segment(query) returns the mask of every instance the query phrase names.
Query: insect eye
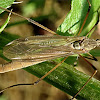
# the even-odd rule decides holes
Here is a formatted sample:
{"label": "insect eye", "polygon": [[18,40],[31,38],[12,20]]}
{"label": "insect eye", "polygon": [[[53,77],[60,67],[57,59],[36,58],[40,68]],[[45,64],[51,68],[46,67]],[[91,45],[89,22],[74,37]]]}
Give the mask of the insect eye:
{"label": "insect eye", "polygon": [[73,47],[76,49],[80,49],[81,47],[81,45],[79,41],[75,41],[74,43],[73,41]]}

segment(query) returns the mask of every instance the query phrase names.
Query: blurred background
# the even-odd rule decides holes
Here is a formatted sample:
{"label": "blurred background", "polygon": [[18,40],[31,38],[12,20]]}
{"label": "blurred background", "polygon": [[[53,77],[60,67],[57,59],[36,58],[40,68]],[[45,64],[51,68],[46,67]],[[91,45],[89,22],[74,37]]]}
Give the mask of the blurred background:
{"label": "blurred background", "polygon": [[[32,18],[33,18],[38,22],[56,32],[57,27],[61,24],[69,11],[70,10],[71,0],[25,0],[20,4],[12,5],[13,11],[27,17]],[[17,87],[10,89],[9,89],[2,94],[0,96],[0,100],[56,100],[68,100],[68,98],[71,98],[67,94],[63,92],[49,84],[43,81],[41,81],[38,85],[34,86],[25,86]],[[8,26],[4,31],[9,33],[18,35],[21,37],[25,37],[35,35],[53,35],[36,26],[29,23],[23,19],[14,15],[11,15],[11,19],[9,25]],[[10,85],[20,83],[30,83],[37,79],[38,78],[34,76],[27,72],[22,69],[19,70],[10,72],[2,74],[0,74],[0,90]],[[93,70],[90,71],[90,67],[87,66],[89,65],[86,63],[81,59],[79,59],[79,66],[82,66],[82,69],[81,67],[77,67],[77,69],[87,73],[91,75],[91,74]],[[97,27],[97,28],[92,36],[92,38],[95,38],[95,40],[98,36],[100,39],[100,22]],[[8,16],[7,14],[9,13],[7,13],[2,17],[0,19],[0,25],[2,25],[7,17]],[[98,62],[92,61],[93,64],[100,69],[99,66],[99,64],[100,60],[98,56],[97,59],[99,60]],[[99,71],[98,74],[95,76],[98,80],[100,76]],[[0,63],[6,62],[4,60],[0,58]],[[21,0],[16,0],[16,2],[19,2],[23,0]],[[86,67],[83,69],[84,65]]]}

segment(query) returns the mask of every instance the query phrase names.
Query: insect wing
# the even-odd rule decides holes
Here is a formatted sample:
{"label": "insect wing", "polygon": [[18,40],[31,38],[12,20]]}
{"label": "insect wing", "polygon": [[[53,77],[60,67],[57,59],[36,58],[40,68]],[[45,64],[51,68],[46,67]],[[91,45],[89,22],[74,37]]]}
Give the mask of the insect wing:
{"label": "insect wing", "polygon": [[73,37],[57,36],[51,36],[53,37],[49,36],[50,37],[46,36],[31,36],[31,37],[19,39],[13,41],[8,44],[4,47],[3,53],[6,58],[7,56],[7,58],[12,60],[12,62],[4,65],[0,65],[0,73],[2,73],[14,70],[23,68],[33,65],[46,61],[52,59],[59,57],[61,57],[68,56],[74,54],[70,45],[71,45],[71,43],[80,39],[83,39],[80,37],[75,38]]}
{"label": "insect wing", "polygon": [[53,37],[49,36],[50,37],[46,36],[31,36],[31,37],[19,39],[13,41],[4,47],[3,53],[5,57],[9,58],[8,59],[20,61],[41,61],[48,60],[54,58],[65,56],[68,56],[74,54],[71,47],[71,43],[80,39],[81,39],[81,37],[76,38],[72,37],[58,36],[51,36]]}

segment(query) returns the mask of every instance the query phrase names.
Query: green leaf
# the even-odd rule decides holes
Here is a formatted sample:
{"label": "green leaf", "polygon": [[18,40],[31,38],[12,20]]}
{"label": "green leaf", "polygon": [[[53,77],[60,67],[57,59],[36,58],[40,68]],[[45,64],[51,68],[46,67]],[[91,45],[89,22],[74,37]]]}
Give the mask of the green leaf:
{"label": "green leaf", "polygon": [[[6,0],[0,0],[0,7],[7,8],[16,0],[12,0],[6,1],[8,0],[4,1]],[[10,18],[10,13],[7,19],[3,25],[2,25],[0,29],[0,34],[2,32],[9,22]],[[4,12],[2,11],[4,10],[0,9],[0,13]]]}
{"label": "green leaf", "polygon": [[[75,92],[76,94],[78,90],[82,87],[84,83],[88,80],[89,76],[84,74],[81,72],[80,72],[74,68],[72,68],[74,67],[65,63],[61,63],[63,64],[61,65],[54,71],[44,79],[47,82],[58,88],[67,93],[73,96],[74,94],[75,96]],[[77,99],[82,100],[99,100],[100,97],[99,93],[100,95],[100,82],[97,80],[93,78],[86,86],[79,94],[77,97]],[[55,59],[57,60],[53,60],[48,62],[44,62],[40,64],[32,66],[31,67],[25,68],[25,70],[37,76],[38,77],[40,77],[47,73],[50,69],[52,69],[55,65],[61,61],[61,59]]]}
{"label": "green leaf", "polygon": [[[88,6],[87,0],[72,0],[71,6],[71,10],[67,15],[63,23],[59,26],[57,30],[58,34],[66,36],[75,36],[79,31],[84,20],[86,14],[88,10],[89,4]],[[100,6],[100,4],[99,0],[89,0],[91,4],[91,9],[85,25],[81,34],[80,34],[81,36],[86,35],[89,31],[95,24],[97,21],[97,11]],[[71,33],[70,31],[71,29]]]}
{"label": "green leaf", "polygon": [[[12,3],[16,0],[0,0],[0,6],[4,8],[8,8],[11,4],[14,4]],[[0,9],[0,13],[4,11],[5,10]]]}
{"label": "green leaf", "polygon": [[3,25],[2,25],[0,29],[0,34],[2,32],[9,22],[10,20],[10,16],[11,12]]}
{"label": "green leaf", "polygon": [[[58,88],[67,93],[73,96],[74,95],[75,95],[78,91],[88,79],[89,77],[88,75],[84,74],[81,72],[77,70],[71,65],[69,61],[71,61],[72,62],[72,60],[70,60],[61,64],[58,68],[45,78],[44,80]],[[88,9],[88,5],[87,0],[72,0],[71,10],[67,16],[66,17],[64,21],[59,27],[57,33],[61,35],[69,36],[73,36],[78,33]],[[97,80],[93,78],[85,87],[79,94],[77,97],[77,99],[82,100],[99,100],[100,98],[100,82]],[[40,77],[44,75],[62,60],[64,58],[60,58],[53,60],[44,62],[40,64],[39,64],[29,67],[26,68],[24,69],[31,73],[37,76],[38,77]],[[92,5],[91,11],[83,30],[81,35],[83,36],[84,35],[93,27],[97,20],[97,10],[100,5],[100,4],[99,0],[90,0],[90,1]],[[6,39],[6,35],[2,35],[4,34],[0,35],[0,38],[3,38],[1,39],[0,40],[0,52],[1,54],[2,50],[3,47],[6,43],[11,41],[15,37],[7,38]],[[100,51],[99,50],[97,51],[94,50],[94,52],[98,52],[97,55],[97,56],[100,55]],[[5,42],[1,40],[5,39]],[[73,60],[74,63],[75,60]],[[73,59],[72,57],[71,59]],[[93,51],[92,52],[93,54]]]}
{"label": "green leaf", "polygon": [[32,14],[32,12],[34,12],[39,8],[43,9],[42,8],[42,7],[45,3],[45,0],[33,0],[35,1],[29,0],[25,6],[24,4],[22,11],[23,9],[23,15],[26,16]]}

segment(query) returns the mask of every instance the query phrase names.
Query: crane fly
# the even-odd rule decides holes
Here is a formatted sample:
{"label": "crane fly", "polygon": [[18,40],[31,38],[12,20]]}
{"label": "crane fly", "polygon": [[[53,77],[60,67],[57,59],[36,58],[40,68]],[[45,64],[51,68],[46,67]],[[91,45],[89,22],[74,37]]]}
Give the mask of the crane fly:
{"label": "crane fly", "polygon": [[[46,61],[52,59],[60,57],[65,57],[70,55],[77,54],[86,53],[97,46],[99,46],[100,44],[99,42],[91,39],[85,39],[81,44],[81,41],[85,38],[83,37],[79,37],[73,38],[75,37],[58,36],[30,36],[32,37],[23,38],[15,40],[11,42],[4,47],[3,52],[4,56],[13,61],[13,62],[8,64],[1,67],[0,71],[4,73],[5,72],[14,70],[22,68],[27,67],[27,63],[32,65]],[[16,64],[15,63],[18,65],[14,67],[14,68],[12,67]],[[90,46],[88,45],[91,44]],[[60,49],[63,48],[62,50]]]}
{"label": "crane fly", "polygon": [[[77,54],[84,59],[87,63],[91,65],[95,71],[94,72],[91,76],[79,91],[74,95],[72,99],[74,99],[85,86],[97,72],[97,69],[90,63],[84,58],[79,54],[86,53],[88,53],[90,56],[89,51],[95,48],[100,46],[100,39],[98,39],[96,40],[87,38],[87,37],[89,34],[87,36],[81,37],[72,37],[56,35],[52,36],[32,36],[30,37],[17,39],[9,43],[3,48],[3,52],[4,56],[11,60],[12,62],[5,64],[0,66],[0,73],[2,73],[6,72],[23,68],[40,63],[46,61],[56,58],[61,57],[66,57],[58,64],[46,74],[42,77],[33,83],[29,84],[18,84],[10,86],[1,91],[2,92],[9,88],[16,86],[23,85],[34,85],[38,83],[48,75],[62,63],[65,61],[68,56],[75,54]],[[24,17],[16,13],[1,7],[0,8],[1,9],[2,9],[9,12],[13,14],[21,17],[36,25],[53,34],[57,34],[56,33],[40,24],[34,21],[29,18]],[[87,0],[87,1],[89,5],[88,11],[85,17],[85,19],[79,32],[78,36],[79,36],[81,32],[86,21],[90,11],[91,5],[89,1],[90,0]],[[92,29],[89,32],[94,29],[94,27],[98,24],[96,23]]]}

